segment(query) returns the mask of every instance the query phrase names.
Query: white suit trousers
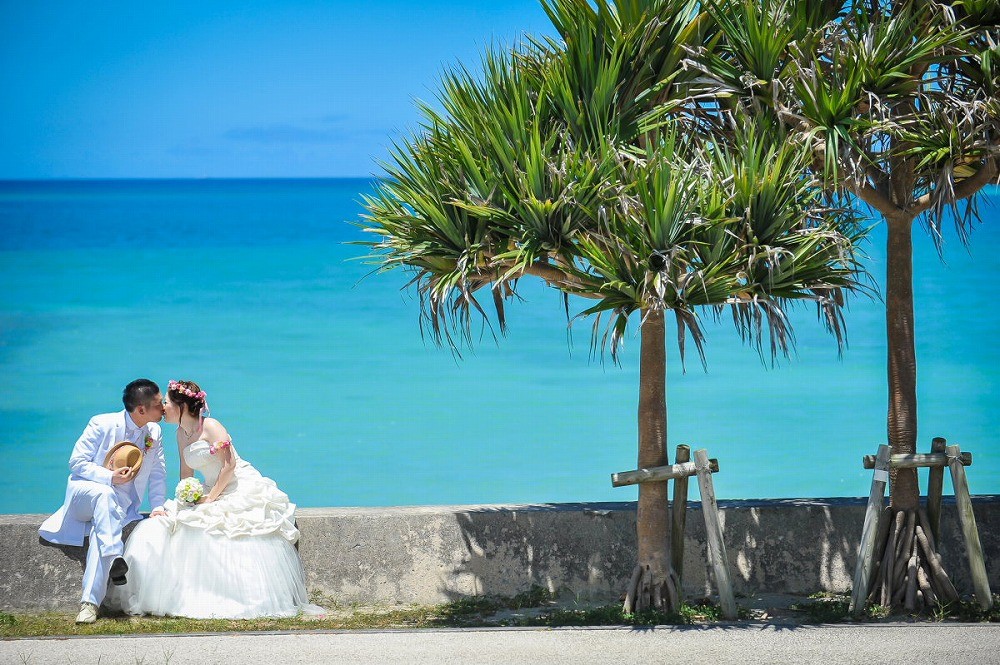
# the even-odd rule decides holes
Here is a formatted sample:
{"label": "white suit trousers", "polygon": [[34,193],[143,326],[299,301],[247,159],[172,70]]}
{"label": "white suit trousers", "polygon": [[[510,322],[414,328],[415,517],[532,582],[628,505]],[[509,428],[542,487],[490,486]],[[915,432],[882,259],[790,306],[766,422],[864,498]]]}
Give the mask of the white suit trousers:
{"label": "white suit trousers", "polygon": [[88,602],[100,606],[106,594],[111,563],[123,553],[122,531],[126,523],[127,510],[130,500],[126,493],[113,486],[87,480],[69,480],[70,504],[73,518],[91,523],[83,582],[82,602]]}

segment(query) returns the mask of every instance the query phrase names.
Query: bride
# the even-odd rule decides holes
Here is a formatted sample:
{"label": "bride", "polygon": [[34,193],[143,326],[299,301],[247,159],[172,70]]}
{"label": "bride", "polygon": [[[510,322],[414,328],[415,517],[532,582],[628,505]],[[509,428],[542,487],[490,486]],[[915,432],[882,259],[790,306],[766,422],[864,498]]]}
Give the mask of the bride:
{"label": "bride", "polygon": [[300,534],[294,524],[295,507],[273,481],[263,476],[237,453],[226,429],[217,419],[207,417],[206,393],[193,381],[170,381],[164,404],[165,422],[176,424],[181,480],[192,477],[197,470],[204,476],[205,495],[194,505],[167,500],[163,514],[141,521],[127,541],[124,556],[129,566],[126,585],[115,588],[109,602],[128,613],[197,618],[226,618],[289,617],[302,612],[317,614],[324,610],[308,603],[303,570],[294,546]]}

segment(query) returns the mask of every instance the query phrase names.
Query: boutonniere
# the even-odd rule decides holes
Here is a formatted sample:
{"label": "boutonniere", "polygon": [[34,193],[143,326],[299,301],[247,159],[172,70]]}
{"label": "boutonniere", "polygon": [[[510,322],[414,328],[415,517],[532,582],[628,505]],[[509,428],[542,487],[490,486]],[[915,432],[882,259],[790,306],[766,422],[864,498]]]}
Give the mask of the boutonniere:
{"label": "boutonniere", "polygon": [[146,434],[144,441],[144,453],[147,453],[152,447],[154,443],[154,439],[150,434]]}

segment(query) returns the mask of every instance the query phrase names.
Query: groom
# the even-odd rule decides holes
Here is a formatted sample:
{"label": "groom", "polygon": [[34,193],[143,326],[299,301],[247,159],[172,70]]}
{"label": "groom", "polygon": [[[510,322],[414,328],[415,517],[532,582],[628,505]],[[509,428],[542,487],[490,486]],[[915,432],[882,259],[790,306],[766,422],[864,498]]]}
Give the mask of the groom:
{"label": "groom", "polygon": [[[85,535],[89,538],[83,581],[82,605],[76,623],[93,623],[106,593],[109,579],[116,585],[125,584],[128,566],[123,558],[122,530],[127,524],[142,518],[139,509],[147,489],[153,516],[165,514],[163,510],[166,471],[159,423],[164,411],[161,392],[157,384],[147,379],[138,379],[128,384],[123,391],[124,411],[94,416],[75,445],[69,461],[70,474],[63,506],[43,523],[39,530],[40,537],[54,544],[82,546]],[[129,467],[112,470],[104,466],[106,454],[116,443],[122,441],[134,442],[144,454],[143,463],[133,479]]]}

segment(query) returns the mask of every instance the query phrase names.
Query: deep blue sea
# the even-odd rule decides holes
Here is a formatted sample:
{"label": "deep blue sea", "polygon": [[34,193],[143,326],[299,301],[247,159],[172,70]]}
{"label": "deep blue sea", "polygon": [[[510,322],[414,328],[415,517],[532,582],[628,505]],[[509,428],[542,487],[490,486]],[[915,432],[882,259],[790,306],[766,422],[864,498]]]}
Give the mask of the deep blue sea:
{"label": "deep blue sea", "polygon": [[[194,379],[207,391],[214,414],[226,424],[241,454],[274,480],[302,507],[633,500],[635,488],[612,489],[609,474],[635,468],[639,338],[631,330],[620,366],[589,357],[589,321],[577,322],[570,339],[560,295],[528,279],[520,286],[524,301],[508,306],[510,333],[496,344],[488,332],[462,359],[421,339],[416,293],[402,289],[410,274],[371,274],[356,245],[361,195],[372,187],[368,180],[0,181],[0,513],[44,513],[62,503],[70,450],[92,414],[120,410],[121,387],[135,377]],[[886,404],[884,315],[881,302],[855,297],[848,313],[849,346],[842,358],[808,306],[796,311],[797,354],[773,368],[741,343],[728,322],[708,325],[707,374],[692,353],[683,374],[675,347],[670,348],[668,390],[670,447],[684,442],[720,459],[715,489],[722,498],[867,496],[871,479],[860,460],[884,441]],[[921,450],[941,435],[976,455],[968,476],[974,494],[1000,493],[1000,448],[997,433],[1000,379],[996,285],[1000,279],[1000,189],[991,189],[968,252],[948,229],[942,263],[926,233],[916,234],[915,259]],[[879,226],[870,237],[868,266],[880,284],[884,274],[884,234]],[[165,424],[169,494],[178,477],[173,427]],[[573,314],[585,304],[571,301]]]}

